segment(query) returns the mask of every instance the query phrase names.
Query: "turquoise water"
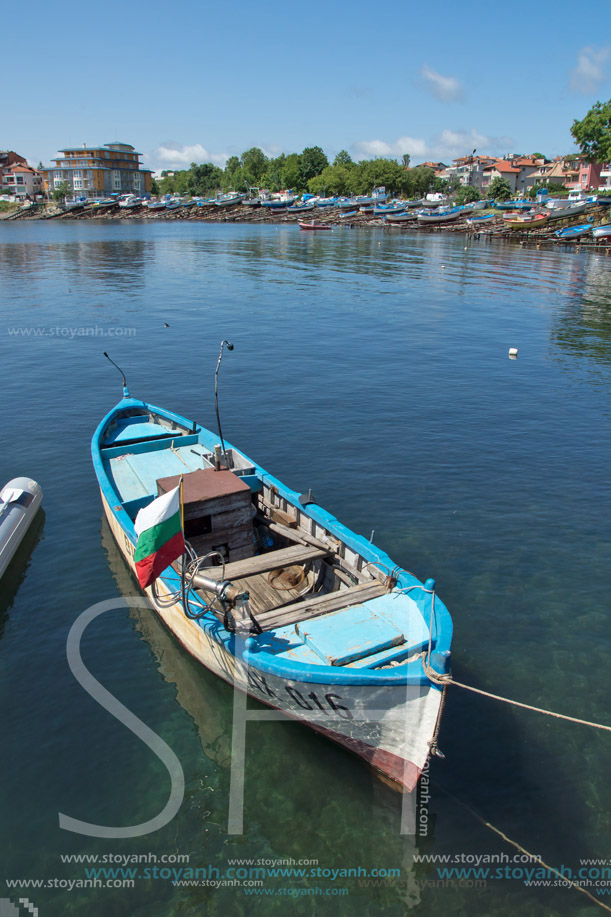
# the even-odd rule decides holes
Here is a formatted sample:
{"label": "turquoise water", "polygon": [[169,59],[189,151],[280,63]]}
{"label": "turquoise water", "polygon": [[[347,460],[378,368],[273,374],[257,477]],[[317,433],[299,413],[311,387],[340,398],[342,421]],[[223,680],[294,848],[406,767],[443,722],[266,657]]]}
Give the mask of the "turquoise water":
{"label": "turquoise water", "polygon": [[[431,763],[430,800],[420,800],[422,835],[400,835],[401,800],[357,759],[292,722],[248,726],[243,836],[227,834],[232,691],[189,659],[148,610],[116,610],[97,618],[83,638],[83,660],[97,679],[169,744],[185,769],[186,794],[178,816],[159,832],[131,840],[100,840],[67,833],[58,827],[58,812],[103,825],[131,825],[151,818],[165,806],[170,787],[166,770],[145,745],[83,692],[67,666],[65,646],[70,625],[96,601],[138,593],[105,525],[89,452],[92,431],[120,395],[120,377],[101,355],[104,349],[126,371],[131,393],[214,426],[213,377],[221,338],[236,346],[222,361],[220,392],[224,435],[292,487],[308,491],[351,528],[366,535],[422,580],[432,575],[454,618],[453,673],[458,680],[520,701],[609,724],[609,572],[611,257],[445,235],[351,230],[309,235],[287,227],[130,224],[0,224],[0,261],[3,421],[0,482],[28,473],[44,487],[44,515],[3,582],[0,606],[0,685],[3,701],[2,878],[44,881],[48,887],[1,887],[0,896],[30,899],[42,915],[100,915],[298,914],[347,915],[521,914],[549,917],[599,912],[594,903],[570,888],[526,886],[518,864],[500,860],[503,877],[448,879],[414,856],[448,855],[451,866],[469,867],[471,854],[511,858],[517,852],[477,820],[479,816],[552,866],[579,869],[582,858],[609,857],[611,739],[607,733],[553,720],[452,689],[439,741],[446,758]],[[317,860],[310,870],[360,870],[360,875],[265,876],[263,896],[235,886],[177,886],[164,876],[135,878],[133,887],[79,887],[90,864],[61,861],[68,854],[113,855],[154,857],[184,857],[177,867],[205,868],[212,880],[223,879],[232,859]],[[382,879],[364,873],[395,870]]]}

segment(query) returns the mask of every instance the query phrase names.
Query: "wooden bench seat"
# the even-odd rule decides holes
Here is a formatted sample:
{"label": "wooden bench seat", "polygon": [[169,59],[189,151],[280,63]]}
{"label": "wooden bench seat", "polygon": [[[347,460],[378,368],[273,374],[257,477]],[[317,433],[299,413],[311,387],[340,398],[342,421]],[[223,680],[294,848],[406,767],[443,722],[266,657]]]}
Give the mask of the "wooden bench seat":
{"label": "wooden bench seat", "polygon": [[[330,553],[325,550],[309,546],[296,545],[225,564],[224,575],[225,579],[231,581],[256,575],[295,564],[300,564],[326,556]],[[216,579],[220,578],[222,571],[222,566],[204,567],[200,571],[203,575]]]}
{"label": "wooden bench seat", "polygon": [[388,591],[384,585],[376,581],[372,581],[351,587],[324,594],[308,597],[272,610],[257,615],[257,621],[264,631],[278,628],[293,624],[348,607],[364,603],[384,594]]}

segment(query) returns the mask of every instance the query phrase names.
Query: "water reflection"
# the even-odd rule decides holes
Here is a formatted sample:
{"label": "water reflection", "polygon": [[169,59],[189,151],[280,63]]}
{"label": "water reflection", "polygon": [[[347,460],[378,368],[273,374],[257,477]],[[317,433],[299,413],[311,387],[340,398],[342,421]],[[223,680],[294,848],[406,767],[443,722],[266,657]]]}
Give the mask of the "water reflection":
{"label": "water reflection", "polygon": [[97,287],[105,291],[139,289],[144,285],[146,267],[153,261],[155,246],[152,240],[125,238],[127,239],[65,240],[43,244],[26,241],[5,242],[0,247],[0,268],[13,283],[18,284],[49,278],[55,283],[62,274],[71,282],[79,282],[88,287]]}
{"label": "water reflection", "polygon": [[564,356],[569,353],[573,356],[586,357],[596,366],[608,366],[611,362],[611,277],[610,264],[606,256],[589,254],[582,256],[574,255],[572,268],[570,272],[572,295],[568,297],[563,308],[558,311],[551,333],[551,341]]}
{"label": "water reflection", "polygon": [[45,518],[44,510],[40,507],[36,515],[32,521],[20,545],[0,581],[0,639],[2,638],[10,610],[20,587],[26,577],[27,572],[32,562],[32,555],[36,546],[42,538]]}
{"label": "water reflection", "polygon": [[[231,756],[231,728],[226,705],[220,702],[216,688],[220,685],[217,679],[198,664],[184,651],[165,627],[152,608],[130,608],[130,616],[134,621],[136,628],[150,647],[155,657],[158,669],[165,681],[176,686],[176,699],[193,720],[197,728],[204,753],[220,767],[224,769],[229,768]],[[131,596],[139,590],[114,540],[107,520],[103,516],[101,527],[101,541],[113,576],[121,595]]]}

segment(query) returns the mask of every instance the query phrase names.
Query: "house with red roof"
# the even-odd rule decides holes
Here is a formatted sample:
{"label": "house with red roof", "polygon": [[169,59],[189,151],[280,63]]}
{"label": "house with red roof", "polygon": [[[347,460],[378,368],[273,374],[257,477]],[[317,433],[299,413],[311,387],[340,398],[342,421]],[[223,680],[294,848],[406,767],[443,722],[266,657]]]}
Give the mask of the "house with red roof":
{"label": "house with red roof", "polygon": [[21,200],[29,199],[33,200],[43,192],[42,173],[28,165],[25,159],[19,157],[1,167],[1,190],[3,194],[9,194]]}
{"label": "house with red roof", "polygon": [[511,161],[501,159],[483,167],[482,190],[486,190],[494,178],[501,177],[506,179],[510,186],[512,194],[518,190],[518,182],[521,172],[521,168],[512,165]]}

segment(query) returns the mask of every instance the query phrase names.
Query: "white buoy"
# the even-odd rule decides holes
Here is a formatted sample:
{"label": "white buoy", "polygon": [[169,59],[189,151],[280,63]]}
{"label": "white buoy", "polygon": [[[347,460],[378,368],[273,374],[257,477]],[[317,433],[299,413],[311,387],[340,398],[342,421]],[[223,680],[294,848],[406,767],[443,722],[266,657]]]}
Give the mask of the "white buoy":
{"label": "white buoy", "polygon": [[518,348],[513,347],[509,349],[509,357],[514,359],[517,358],[518,352]]}

